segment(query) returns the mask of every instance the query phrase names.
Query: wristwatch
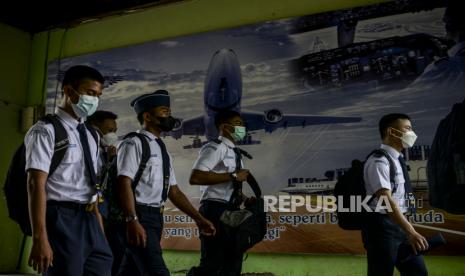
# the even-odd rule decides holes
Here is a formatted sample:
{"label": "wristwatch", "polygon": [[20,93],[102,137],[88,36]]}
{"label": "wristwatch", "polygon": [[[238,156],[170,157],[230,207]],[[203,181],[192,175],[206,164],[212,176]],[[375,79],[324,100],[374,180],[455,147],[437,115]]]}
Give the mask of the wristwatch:
{"label": "wristwatch", "polygon": [[127,215],[125,218],[125,222],[128,223],[133,221],[138,220],[138,218],[136,214],[129,214],[131,215]]}
{"label": "wristwatch", "polygon": [[230,173],[230,178],[234,181],[238,180],[237,179],[237,175],[236,172],[232,172],[234,173]]}

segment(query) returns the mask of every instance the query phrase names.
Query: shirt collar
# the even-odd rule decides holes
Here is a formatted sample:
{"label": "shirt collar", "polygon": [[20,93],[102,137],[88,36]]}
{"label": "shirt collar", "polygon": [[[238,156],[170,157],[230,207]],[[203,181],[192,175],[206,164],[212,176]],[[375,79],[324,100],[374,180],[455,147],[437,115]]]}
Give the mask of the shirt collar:
{"label": "shirt collar", "polygon": [[397,160],[402,154],[392,147],[388,145],[384,144],[381,144],[380,148],[386,150],[387,153],[395,160]]}
{"label": "shirt collar", "polygon": [[448,51],[449,58],[450,57],[456,56],[459,52],[465,48],[465,41],[463,41],[456,44],[451,48]]}
{"label": "shirt collar", "polygon": [[229,147],[231,148],[235,148],[236,147],[234,143],[232,141],[225,137],[221,136],[219,136],[218,139],[224,143]]}
{"label": "shirt collar", "polygon": [[55,114],[61,119],[62,119],[65,124],[72,129],[76,129],[78,125],[79,124],[84,122],[84,120],[85,119],[81,118],[78,120],[74,118],[64,110],[61,108],[57,107],[55,111]]}
{"label": "shirt collar", "polygon": [[160,138],[157,137],[152,133],[146,130],[142,129],[141,129],[136,132],[143,134],[148,137],[151,141],[155,141],[155,140]]}

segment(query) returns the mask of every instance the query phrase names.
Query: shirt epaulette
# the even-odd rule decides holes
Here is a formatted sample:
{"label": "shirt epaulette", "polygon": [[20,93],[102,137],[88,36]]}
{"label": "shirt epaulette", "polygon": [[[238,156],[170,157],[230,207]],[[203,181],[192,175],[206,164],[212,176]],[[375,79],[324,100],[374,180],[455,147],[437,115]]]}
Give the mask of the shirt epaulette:
{"label": "shirt epaulette", "polygon": [[385,159],[387,158],[379,158],[381,159],[377,159],[373,162],[375,163],[379,163],[384,165],[389,166],[389,164],[387,160]]}

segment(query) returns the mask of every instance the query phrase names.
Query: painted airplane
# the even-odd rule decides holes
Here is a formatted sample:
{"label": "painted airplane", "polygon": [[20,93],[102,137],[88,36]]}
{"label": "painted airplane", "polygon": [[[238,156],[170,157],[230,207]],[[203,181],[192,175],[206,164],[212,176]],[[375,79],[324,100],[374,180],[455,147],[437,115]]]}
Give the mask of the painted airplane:
{"label": "painted airplane", "polygon": [[230,49],[221,49],[214,53],[211,60],[208,68],[204,86],[204,114],[196,117],[183,120],[179,119],[174,130],[169,133],[173,138],[177,139],[184,135],[189,135],[194,137],[193,145],[185,146],[185,148],[199,148],[205,143],[200,140],[200,135],[205,135],[208,141],[216,139],[219,135],[214,123],[214,118],[216,113],[223,110],[232,110],[240,113],[245,122],[248,133],[242,144],[257,144],[261,142],[252,140],[250,131],[263,130],[270,133],[278,128],[297,127],[304,127],[310,125],[342,123],[350,123],[362,121],[360,117],[341,117],[291,114],[284,114],[280,109],[271,109],[261,112],[241,110],[242,88],[242,82],[241,71],[238,59],[234,51]]}
{"label": "painted airplane", "polygon": [[322,194],[332,192],[334,189],[338,179],[349,169],[347,168],[340,168],[338,169],[330,170],[325,172],[325,178],[321,179],[315,178],[311,178],[293,177],[288,179],[288,186],[280,190],[289,194]]}

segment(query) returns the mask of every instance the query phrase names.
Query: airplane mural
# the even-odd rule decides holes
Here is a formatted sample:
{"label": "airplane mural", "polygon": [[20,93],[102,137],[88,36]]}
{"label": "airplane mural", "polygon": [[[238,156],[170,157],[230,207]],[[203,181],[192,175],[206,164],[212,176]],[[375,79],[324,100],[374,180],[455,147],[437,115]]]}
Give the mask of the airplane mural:
{"label": "airplane mural", "polygon": [[301,114],[286,114],[280,110],[274,108],[262,111],[253,111],[241,110],[242,90],[242,79],[240,66],[236,53],[231,49],[221,49],[214,53],[211,59],[207,72],[204,85],[204,113],[205,114],[184,120],[179,119],[174,130],[168,134],[177,139],[184,135],[192,136],[194,144],[185,146],[184,148],[200,148],[206,141],[202,142],[200,136],[205,135],[208,141],[218,138],[218,131],[215,126],[214,121],[215,114],[222,110],[232,110],[240,113],[246,125],[248,134],[240,144],[257,144],[261,142],[252,140],[252,131],[263,130],[270,133],[279,128],[296,127],[305,127],[311,125],[327,124],[348,123],[361,122],[361,117],[346,117],[324,116]]}

